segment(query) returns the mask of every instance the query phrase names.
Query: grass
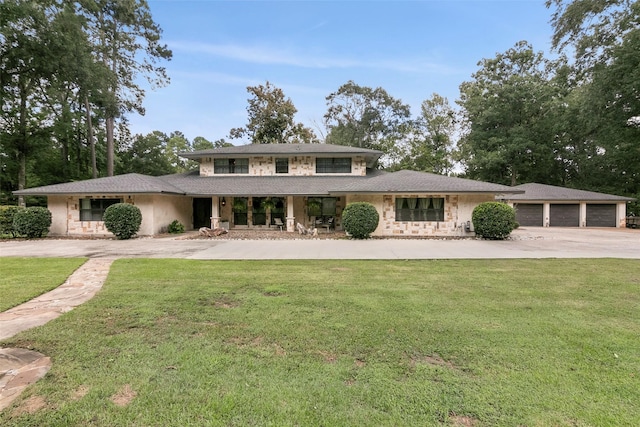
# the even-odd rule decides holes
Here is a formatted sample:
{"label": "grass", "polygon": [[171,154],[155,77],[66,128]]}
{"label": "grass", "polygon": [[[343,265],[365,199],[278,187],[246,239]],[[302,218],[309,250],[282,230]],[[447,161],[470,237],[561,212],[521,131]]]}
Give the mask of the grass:
{"label": "grass", "polygon": [[29,388],[12,407],[0,413],[0,426],[164,425],[225,426],[270,425],[340,426],[459,425],[486,426],[580,426],[639,425],[640,421],[640,291],[640,261],[628,260],[292,261],[203,261],[135,259],[115,261],[106,284],[94,299],[48,324],[5,341],[2,346],[19,346],[39,351],[52,357],[53,366],[45,378]]}
{"label": "grass", "polygon": [[21,304],[42,294],[62,284],[71,273],[84,263],[86,259],[74,258],[19,258],[1,257],[0,262],[0,312]]}

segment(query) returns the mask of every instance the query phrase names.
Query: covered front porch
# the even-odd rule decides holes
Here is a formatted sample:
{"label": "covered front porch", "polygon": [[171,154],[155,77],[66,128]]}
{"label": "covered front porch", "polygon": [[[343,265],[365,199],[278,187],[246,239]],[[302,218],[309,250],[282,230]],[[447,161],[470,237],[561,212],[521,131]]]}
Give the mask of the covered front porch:
{"label": "covered front porch", "polygon": [[229,230],[253,229],[257,230],[270,229],[292,232],[296,231],[296,224],[301,224],[306,228],[318,228],[320,232],[341,229],[340,216],[345,204],[345,197],[307,196],[270,196],[213,196],[209,198],[194,198],[193,210],[194,214],[194,228],[205,226],[212,228],[225,228]]}

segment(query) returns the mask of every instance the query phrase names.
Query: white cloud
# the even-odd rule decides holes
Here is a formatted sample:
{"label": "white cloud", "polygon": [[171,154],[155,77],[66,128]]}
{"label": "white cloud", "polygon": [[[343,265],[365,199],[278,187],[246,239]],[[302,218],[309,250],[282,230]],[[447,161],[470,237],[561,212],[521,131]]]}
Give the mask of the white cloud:
{"label": "white cloud", "polygon": [[342,68],[364,68],[389,70],[403,72],[424,72],[447,73],[457,73],[458,71],[446,65],[422,59],[403,58],[399,59],[391,58],[380,60],[375,59],[369,60],[316,56],[305,53],[293,52],[285,49],[268,46],[246,46],[234,44],[214,44],[194,42],[184,42],[172,41],[168,43],[172,50],[224,58],[248,63],[266,65],[285,65],[303,68],[319,69]]}

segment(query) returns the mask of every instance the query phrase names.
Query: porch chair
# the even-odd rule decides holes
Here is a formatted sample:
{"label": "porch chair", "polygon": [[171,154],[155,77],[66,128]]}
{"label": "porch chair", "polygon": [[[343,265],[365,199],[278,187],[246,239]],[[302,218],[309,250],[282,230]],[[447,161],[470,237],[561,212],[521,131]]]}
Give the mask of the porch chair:
{"label": "porch chair", "polygon": [[284,225],[284,224],[281,218],[274,218],[274,224],[279,228],[282,233]]}
{"label": "porch chair", "polygon": [[325,221],[322,225],[323,228],[326,228],[327,232],[326,230],[327,233],[332,229],[334,228],[334,217],[329,217],[326,222]]}

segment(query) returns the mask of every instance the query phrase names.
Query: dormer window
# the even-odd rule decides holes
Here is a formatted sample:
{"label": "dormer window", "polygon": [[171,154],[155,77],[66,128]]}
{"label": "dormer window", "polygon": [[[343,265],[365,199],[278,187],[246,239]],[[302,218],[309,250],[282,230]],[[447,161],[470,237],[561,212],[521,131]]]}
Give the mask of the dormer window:
{"label": "dormer window", "polygon": [[214,174],[249,174],[249,162],[247,158],[236,159],[228,158],[224,158],[222,159],[214,159]]}
{"label": "dormer window", "polygon": [[275,161],[276,174],[288,174],[289,168],[289,159],[287,158],[276,158]]}
{"label": "dormer window", "polygon": [[351,173],[351,158],[316,158],[316,173]]}

